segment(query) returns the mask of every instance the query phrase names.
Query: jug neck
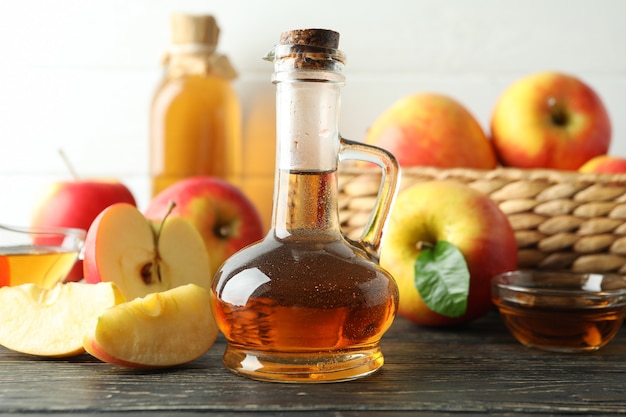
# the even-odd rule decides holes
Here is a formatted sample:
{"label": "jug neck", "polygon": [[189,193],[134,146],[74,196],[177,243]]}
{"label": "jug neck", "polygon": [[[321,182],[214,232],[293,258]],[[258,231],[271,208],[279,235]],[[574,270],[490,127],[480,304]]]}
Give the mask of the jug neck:
{"label": "jug neck", "polygon": [[277,173],[275,185],[272,227],[278,237],[283,238],[295,235],[301,240],[303,234],[325,235],[338,240],[341,236],[338,217],[337,190],[337,170],[339,159],[340,139],[339,130],[340,90],[343,85],[343,54],[335,49],[305,45],[279,45],[270,54],[275,66],[273,81],[276,86],[277,144],[276,161]]}
{"label": "jug neck", "polygon": [[291,79],[277,82],[276,109],[277,166],[280,170],[297,171],[333,171],[337,169],[340,141],[339,128],[340,88],[342,84],[338,81],[298,79]]}

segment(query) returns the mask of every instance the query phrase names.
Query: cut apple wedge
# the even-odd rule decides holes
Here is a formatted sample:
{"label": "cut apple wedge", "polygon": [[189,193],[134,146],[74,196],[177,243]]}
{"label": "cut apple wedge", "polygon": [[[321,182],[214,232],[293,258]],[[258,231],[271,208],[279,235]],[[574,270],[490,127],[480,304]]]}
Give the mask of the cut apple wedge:
{"label": "cut apple wedge", "polygon": [[211,309],[209,292],[194,284],[187,284],[164,292],[152,293],[143,298],[138,298],[106,310],[98,319],[97,324],[84,338],[84,346],[87,352],[100,360],[123,367],[142,368],[158,368],[175,366],[194,360],[209,350],[217,338],[218,330]]}
{"label": "cut apple wedge", "polygon": [[148,220],[135,206],[125,203],[119,203],[110,206],[102,211],[89,228],[85,242],[84,265],[85,282],[92,283],[107,281],[116,282],[129,300],[152,293],[165,291],[181,285],[192,283],[209,290],[211,281],[211,270],[208,256],[201,235],[189,221],[181,217],[168,217],[157,223]]}
{"label": "cut apple wedge", "polygon": [[95,327],[97,319],[104,310],[125,301],[122,291],[113,283],[101,283],[97,285],[69,282],[59,284],[49,289],[43,289],[31,283],[10,287],[0,287],[0,344],[12,350],[27,354],[45,357],[67,357],[84,353],[83,338],[86,332]]}

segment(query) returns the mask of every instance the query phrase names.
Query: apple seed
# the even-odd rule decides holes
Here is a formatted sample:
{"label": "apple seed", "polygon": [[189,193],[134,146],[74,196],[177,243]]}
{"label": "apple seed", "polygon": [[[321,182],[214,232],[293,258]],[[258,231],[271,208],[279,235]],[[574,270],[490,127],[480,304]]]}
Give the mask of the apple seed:
{"label": "apple seed", "polygon": [[152,268],[153,264],[154,263],[150,262],[142,266],[140,273],[142,280],[146,285],[150,285],[152,281]]}

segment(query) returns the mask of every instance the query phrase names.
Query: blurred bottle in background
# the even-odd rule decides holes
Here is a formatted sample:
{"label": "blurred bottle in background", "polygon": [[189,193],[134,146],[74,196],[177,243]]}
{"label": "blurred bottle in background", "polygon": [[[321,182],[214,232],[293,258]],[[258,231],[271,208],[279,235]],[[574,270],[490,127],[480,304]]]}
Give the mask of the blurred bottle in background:
{"label": "blurred bottle in background", "polygon": [[171,16],[172,44],[164,59],[165,74],[153,97],[150,116],[150,160],[151,192],[153,196],[168,186],[184,178],[196,175],[206,175],[220,177],[241,187],[242,151],[242,122],[241,107],[238,96],[231,83],[238,75],[226,56],[216,53],[220,30],[213,15],[201,15],[175,14]]}
{"label": "blurred bottle in background", "polygon": [[249,91],[246,97],[247,109],[243,127],[243,163],[241,184],[244,193],[248,196],[258,209],[267,231],[271,223],[274,186],[276,150],[276,123],[275,86],[268,82],[264,89]]}

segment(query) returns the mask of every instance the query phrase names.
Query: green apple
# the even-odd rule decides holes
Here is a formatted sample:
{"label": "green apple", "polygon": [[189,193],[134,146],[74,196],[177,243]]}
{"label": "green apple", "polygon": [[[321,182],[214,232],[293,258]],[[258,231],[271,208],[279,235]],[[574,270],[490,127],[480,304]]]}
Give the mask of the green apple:
{"label": "green apple", "polygon": [[418,183],[400,192],[393,208],[381,247],[380,264],[392,274],[398,284],[400,295],[398,314],[422,325],[433,326],[448,326],[469,322],[489,312],[493,307],[491,299],[490,281],[493,276],[517,268],[517,246],[514,232],[506,216],[488,196],[463,183],[447,180],[433,180]]}
{"label": "green apple", "polygon": [[84,283],[69,282],[59,283],[47,290],[31,283],[22,284],[17,286],[0,288],[0,344],[15,351],[43,357],[67,357],[84,353],[83,336],[96,325],[97,318],[105,309],[126,301],[121,291],[114,283],[103,283],[92,285]]}
{"label": "green apple", "polygon": [[185,284],[193,283],[208,290],[211,284],[211,267],[201,236],[193,225],[185,219],[180,217],[166,217],[157,222],[148,220],[136,207],[126,203],[118,203],[108,207],[99,214],[87,232],[84,255],[84,273],[86,282],[91,283],[106,281],[115,282],[122,290],[128,299],[145,296],[150,293],[163,291]]}
{"label": "green apple", "polygon": [[609,115],[601,99],[593,89],[579,78],[561,72],[538,72],[517,80],[502,93],[491,114],[491,133],[493,144],[502,165],[524,168],[544,168],[566,170],[576,170],[593,157],[607,153],[611,142],[611,123]]}
{"label": "green apple", "polygon": [[166,291],[152,294],[112,307],[101,314],[92,330],[84,335],[83,344],[87,352],[103,361],[124,367],[141,368],[158,368],[175,366],[194,360],[209,350],[217,338],[218,330],[212,314],[209,294],[205,289],[193,284],[188,284]]}
{"label": "green apple", "polygon": [[170,213],[170,217],[182,217],[188,220],[195,226],[202,236],[212,267],[211,276],[220,265],[229,257],[242,248],[263,238],[264,233],[262,220],[256,208],[240,189],[228,182],[218,178],[206,176],[197,176],[182,180],[170,186],[162,191],[152,199],[144,213],[147,218],[154,219],[161,219],[169,210],[170,202],[175,202],[176,206]]}

